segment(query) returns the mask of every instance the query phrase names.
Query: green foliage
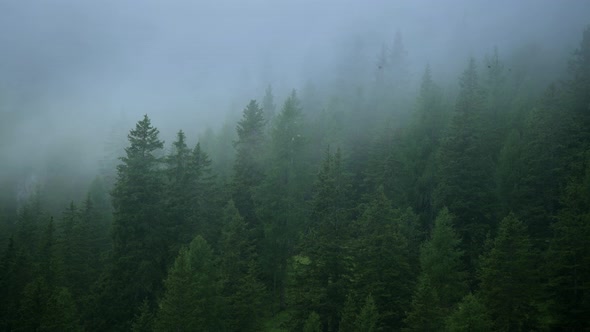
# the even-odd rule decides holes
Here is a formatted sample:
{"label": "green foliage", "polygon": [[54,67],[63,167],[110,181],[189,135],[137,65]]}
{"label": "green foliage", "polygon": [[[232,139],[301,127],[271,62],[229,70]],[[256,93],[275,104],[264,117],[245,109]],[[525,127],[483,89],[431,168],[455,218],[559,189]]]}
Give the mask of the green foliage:
{"label": "green foliage", "polygon": [[262,236],[262,228],[257,218],[253,198],[254,187],[259,186],[265,175],[264,157],[261,153],[264,149],[266,144],[265,123],[264,113],[255,100],[251,100],[244,110],[242,119],[237,124],[236,129],[238,138],[234,143],[236,151],[236,157],[234,165],[234,171],[232,195],[235,204],[240,214],[245,220],[248,225],[253,231],[256,240],[260,240]]}
{"label": "green foliage", "polygon": [[[313,310],[320,314],[326,325],[331,324],[335,325],[338,320],[340,310],[350,283],[352,253],[350,246],[351,221],[348,197],[348,180],[342,170],[340,151],[332,155],[328,150],[319,172],[315,187],[315,194],[311,204],[311,210],[308,230],[302,237],[300,247],[300,257],[308,258],[306,264],[299,264],[298,274],[292,300],[302,311]],[[301,284],[308,285],[304,290],[299,289]]]}
{"label": "green foliage", "polygon": [[428,276],[424,274],[419,277],[417,286],[413,296],[409,311],[405,319],[405,323],[407,327],[406,331],[438,331],[442,330],[443,322],[442,318],[443,318],[440,308],[436,305],[439,301],[437,291],[433,286]]}
{"label": "green foliage", "polygon": [[495,329],[510,331],[527,331],[538,327],[538,316],[539,312],[537,306],[539,298],[539,277],[536,269],[538,258],[534,251],[525,225],[512,214],[503,219],[499,227],[498,234],[494,240],[491,250],[485,254],[482,260],[479,273],[481,280],[481,294],[483,302],[488,309],[493,320]]}
{"label": "green foliage", "polygon": [[493,325],[486,308],[478,297],[472,294],[467,294],[459,304],[457,308],[447,320],[446,330],[452,332],[461,332],[465,331],[474,332],[484,332],[493,330]]}
{"label": "green foliage", "polygon": [[131,321],[142,300],[146,298],[154,298],[161,290],[169,257],[169,248],[170,244],[162,210],[163,205],[164,179],[162,172],[162,161],[157,152],[163,148],[163,142],[158,139],[159,130],[152,126],[147,114],[128,135],[130,144],[125,150],[127,155],[121,158],[122,163],[118,167],[118,178],[112,193],[114,210],[112,268],[110,272],[109,283],[100,298],[104,306],[109,301],[109,307],[104,315],[114,324],[125,330],[129,329]]}
{"label": "green foliage", "polygon": [[379,322],[380,316],[372,296],[368,295],[363,306],[360,311],[355,324],[357,331],[361,332],[376,332],[379,327]]}
{"label": "green foliage", "polygon": [[132,325],[131,332],[149,332],[153,331],[153,326],[155,317],[150,305],[146,298],[142,303],[139,309],[139,313],[136,315]]}
{"label": "green foliage", "polygon": [[491,181],[492,165],[484,145],[483,135],[485,128],[480,120],[483,107],[483,94],[479,83],[475,60],[471,59],[468,67],[460,78],[460,90],[451,124],[442,142],[438,157],[439,169],[439,182],[435,195],[435,205],[439,208],[447,206],[450,212],[459,220],[456,225],[458,234],[462,238],[470,269],[474,268],[477,258],[481,252],[481,247],[491,226],[495,203],[493,192],[493,182]]}
{"label": "green foliage", "polygon": [[156,315],[154,326],[154,331],[167,331],[171,330],[180,331],[213,330],[221,328],[222,324],[220,315],[221,303],[219,276],[219,271],[216,265],[212,250],[202,237],[198,236],[190,243],[189,248],[182,248],[169,272],[164,284],[165,290],[163,297],[159,304],[159,309]]}
{"label": "green foliage", "polygon": [[[354,286],[359,294],[373,294],[374,301],[379,309],[382,324],[384,329],[399,329],[402,324],[404,310],[411,302],[411,291],[413,284],[413,272],[409,263],[409,254],[407,240],[401,230],[400,222],[382,190],[379,190],[358,221],[356,235],[358,239],[354,244]],[[341,302],[345,302],[343,297]]]}
{"label": "green foliage", "polygon": [[[356,43],[341,73],[356,77],[330,86],[305,83],[302,100],[293,91],[277,114],[273,92],[268,86],[261,106],[250,100],[237,124],[230,115],[218,131],[206,130],[193,148],[180,130],[165,156],[159,134],[146,115],[129,133],[124,155],[116,136],[99,168],[100,178],[80,178],[74,171],[73,149],[49,154],[49,165],[0,174],[0,331],[314,331],[470,331],[589,330],[590,307],[590,111],[590,27],[569,62],[569,76],[541,92],[546,81],[534,47],[527,47],[504,60],[495,48],[478,70],[473,59],[460,77],[458,90],[434,82],[430,67],[426,67],[416,98],[411,94],[406,51],[399,32],[391,45],[382,48],[371,85],[361,45]],[[114,179],[116,156],[121,156]],[[78,183],[70,192],[69,183]]]}
{"label": "green foliage", "polygon": [[343,308],[340,315],[339,332],[355,332],[355,327],[357,308],[356,302],[351,294],[348,294]]}
{"label": "green foliage", "polygon": [[259,275],[259,269],[255,249],[249,236],[246,225],[232,201],[230,199],[224,211],[223,228],[220,247],[221,251],[221,266],[224,302],[226,303],[225,314],[229,330],[254,331],[259,331],[264,313],[265,287],[258,279]]}
{"label": "green foliage", "polygon": [[52,294],[49,298],[40,324],[39,331],[83,331],[79,322],[79,317],[74,300],[72,296],[67,288],[57,288],[53,290]]}
{"label": "green foliage", "polygon": [[446,208],[438,214],[430,239],[422,245],[420,257],[421,273],[427,276],[433,288],[436,289],[439,301],[431,305],[436,306],[443,312],[450,311],[455,304],[461,299],[467,290],[465,270],[462,259],[463,253],[460,247],[461,241],[455,233],[453,228],[454,218]]}
{"label": "green foliage", "polygon": [[316,312],[311,312],[304,324],[303,329],[302,331],[307,332],[320,332],[322,331],[322,327],[320,317]]}
{"label": "green foliage", "polygon": [[590,234],[590,163],[586,162],[586,172],[582,178],[573,178],[566,187],[562,197],[564,208],[559,212],[556,222],[552,225],[553,235],[548,252],[548,269],[550,278],[549,287],[549,294],[553,300],[552,308],[557,320],[554,324],[560,329],[583,330],[589,328],[586,318],[590,313],[590,248],[588,241]]}

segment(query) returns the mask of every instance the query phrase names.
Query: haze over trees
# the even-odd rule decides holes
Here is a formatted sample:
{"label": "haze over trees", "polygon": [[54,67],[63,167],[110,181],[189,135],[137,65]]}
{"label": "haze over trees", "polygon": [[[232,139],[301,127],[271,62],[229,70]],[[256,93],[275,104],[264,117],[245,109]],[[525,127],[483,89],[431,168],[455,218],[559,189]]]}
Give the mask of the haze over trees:
{"label": "haze over trees", "polygon": [[[314,47],[302,71],[291,60],[301,58],[301,35],[284,35],[274,50],[286,58],[266,60],[258,70],[245,66],[237,83],[221,67],[216,78],[209,72],[188,72],[146,56],[143,70],[103,51],[98,58],[111,56],[117,67],[95,67],[90,58],[76,60],[93,74],[119,86],[136,124],[127,123],[127,111],[106,121],[116,122],[106,131],[96,117],[94,105],[81,101],[91,95],[118,100],[114,92],[68,71],[63,59],[54,63],[63,71],[43,70],[35,54],[21,60],[39,66],[23,73],[7,69],[24,49],[0,33],[0,47],[13,46],[0,60],[0,331],[584,331],[590,329],[590,155],[590,25],[578,12],[590,6],[573,0],[571,9],[554,3],[541,10],[534,1],[489,11],[496,20],[514,7],[515,22],[526,22],[525,8],[544,18],[548,10],[572,19],[551,34],[571,43],[549,38],[536,42],[516,25],[507,30],[494,20],[495,34],[476,24],[484,5],[453,2],[465,6],[464,21],[440,21],[440,30],[470,22],[501,42],[471,41],[469,31],[455,31],[440,42],[435,37],[420,41],[417,25],[401,18],[402,14],[419,18],[436,9],[382,4],[364,12],[342,11],[346,18],[369,17],[342,36],[309,40],[345,40],[330,57]],[[154,43],[178,48],[172,28],[161,28],[149,13],[132,20],[124,36],[150,44],[148,36],[134,33],[133,22],[152,32]],[[195,98],[192,112],[182,111],[190,94],[219,92],[231,108],[225,120],[193,111],[208,107],[217,112],[221,102]],[[101,51],[101,42],[129,57],[123,39],[80,29],[80,36],[102,36],[89,46]],[[131,76],[160,78],[162,98],[149,95],[158,89],[136,81],[143,94],[131,88]],[[306,22],[287,23],[271,18],[253,36],[289,26],[304,29]],[[257,53],[243,45],[232,49],[230,69]],[[178,25],[201,31],[191,36],[214,34],[178,12]],[[88,121],[77,123],[76,116],[56,107],[78,107],[89,114]],[[380,17],[370,20],[380,8],[402,22],[395,28]],[[28,10],[16,5],[0,4],[0,10],[20,16]],[[532,39],[501,43],[503,31],[526,36]],[[334,22],[325,7],[304,3],[319,10],[310,14]],[[170,14],[182,4],[162,7],[147,1],[148,8]],[[64,1],[65,8],[79,14],[89,8]],[[176,48],[167,56],[192,68]],[[54,47],[41,48],[48,59],[64,51]],[[286,18],[301,18],[300,7],[287,3],[283,9],[297,9]],[[63,75],[62,91],[51,85],[53,75]],[[203,7],[222,18],[234,17],[216,7]],[[104,68],[121,70],[120,76],[99,76]],[[223,46],[201,36],[202,48]],[[82,99],[60,104],[61,93]],[[253,13],[244,5],[229,3],[227,7]],[[452,53],[437,52],[437,42],[444,43]],[[24,37],[44,33],[23,31],[23,44],[32,42]],[[123,12],[113,22],[139,14]],[[164,115],[153,103],[171,107]],[[183,77],[171,88],[170,76]],[[436,34],[427,23],[422,34]],[[383,31],[375,34],[361,33],[364,28]],[[280,46],[295,52],[287,59]],[[48,95],[35,94],[47,85]],[[71,82],[91,84],[87,90]],[[64,130],[59,139],[53,128]]]}

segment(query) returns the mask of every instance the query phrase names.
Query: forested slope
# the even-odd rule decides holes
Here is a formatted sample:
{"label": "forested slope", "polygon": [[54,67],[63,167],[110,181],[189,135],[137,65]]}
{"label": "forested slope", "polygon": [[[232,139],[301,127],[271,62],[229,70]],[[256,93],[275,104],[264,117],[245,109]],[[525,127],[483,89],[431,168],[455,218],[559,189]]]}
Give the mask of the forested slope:
{"label": "forested slope", "polygon": [[79,197],[55,216],[46,205],[61,193],[49,184],[38,188],[19,209],[9,193],[3,192],[0,216],[3,245],[0,260],[0,331],[476,331],[589,330],[590,314],[590,27],[568,61],[566,77],[538,91],[535,72],[518,69],[522,62],[504,59],[497,49],[484,59],[470,59],[451,85],[437,83],[437,69],[426,66],[416,92],[403,65],[409,55],[399,34],[392,47],[383,51],[374,70],[374,80],[315,91],[313,86],[291,94],[279,104],[270,86],[262,99],[246,103],[240,120],[200,136],[198,145],[188,144],[200,134],[185,128],[167,145],[147,114],[128,132],[128,140],[115,167],[108,166]]}

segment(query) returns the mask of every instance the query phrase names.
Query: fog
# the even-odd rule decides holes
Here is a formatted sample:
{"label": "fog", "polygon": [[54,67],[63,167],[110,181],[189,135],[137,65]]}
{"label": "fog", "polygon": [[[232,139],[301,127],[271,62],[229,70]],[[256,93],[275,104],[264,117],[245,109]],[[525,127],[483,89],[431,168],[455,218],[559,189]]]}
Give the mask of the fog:
{"label": "fog", "polygon": [[94,1],[59,0],[47,1],[18,1],[0,0],[0,177],[10,178],[14,169],[20,170],[19,176],[32,177],[37,164],[72,153],[79,168],[94,172],[109,132],[115,127],[130,128],[144,114],[148,114],[170,144],[174,132],[183,128],[192,141],[208,127],[217,129],[228,119],[235,119],[250,99],[261,99],[267,86],[272,85],[278,106],[292,88],[300,89],[310,82],[320,89],[320,100],[327,100],[342,82],[358,80],[362,84],[372,81],[381,46],[392,44],[397,32],[403,37],[411,80],[411,89],[415,90],[424,67],[430,63],[435,79],[446,87],[455,87],[459,71],[465,66],[469,57],[480,59],[497,47],[504,58],[510,58],[526,47],[534,47],[532,63],[545,67],[543,76],[548,82],[564,71],[564,64],[576,45],[590,13],[590,1],[529,0],[525,1],[398,1],[388,0],[354,1],[350,0],[246,1],[231,0],[203,1],[124,1],[116,0]]}

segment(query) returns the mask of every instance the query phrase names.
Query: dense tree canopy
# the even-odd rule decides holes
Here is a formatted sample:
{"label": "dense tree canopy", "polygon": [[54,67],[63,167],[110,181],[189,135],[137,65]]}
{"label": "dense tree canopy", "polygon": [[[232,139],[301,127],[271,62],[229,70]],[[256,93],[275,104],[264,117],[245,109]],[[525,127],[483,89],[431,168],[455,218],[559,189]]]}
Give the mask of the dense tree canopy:
{"label": "dense tree canopy", "polygon": [[464,71],[450,83],[439,78],[437,66],[427,66],[418,85],[412,82],[410,56],[400,32],[376,54],[376,68],[348,67],[374,78],[369,82],[360,78],[327,86],[307,83],[300,97],[294,90],[276,106],[282,95],[267,87],[260,105],[255,99],[247,103],[236,123],[230,119],[216,132],[210,129],[198,136],[190,127],[179,131],[167,147],[147,114],[129,131],[125,150],[109,152],[108,160],[73,200],[56,187],[61,180],[56,177],[16,198],[6,189],[0,187],[0,329],[4,331],[403,331],[584,331],[590,329],[590,167],[590,27],[570,59],[564,79],[540,88],[534,81],[538,74],[524,69],[526,61],[496,49],[483,59],[470,58]]}

